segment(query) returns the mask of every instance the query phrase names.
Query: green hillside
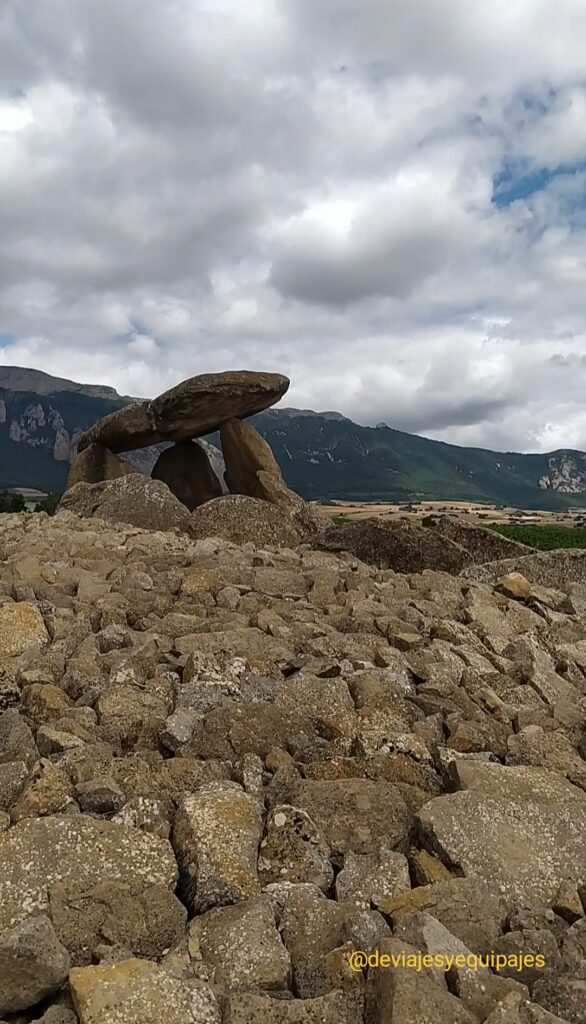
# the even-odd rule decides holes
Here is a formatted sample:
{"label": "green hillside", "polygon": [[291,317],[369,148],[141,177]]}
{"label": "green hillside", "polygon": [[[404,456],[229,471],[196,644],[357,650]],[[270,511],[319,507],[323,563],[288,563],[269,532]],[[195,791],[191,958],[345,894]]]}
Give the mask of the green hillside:
{"label": "green hillside", "polygon": [[[571,505],[586,506],[586,453],[566,450],[542,455],[528,455],[458,447],[385,427],[363,427],[339,416],[302,413],[296,410],[270,410],[251,419],[272,447],[288,485],[307,498],[394,501],[421,499],[482,501],[525,508],[561,510]],[[13,391],[0,387],[0,488],[33,487],[44,491],[64,489],[69,467],[66,458],[55,459],[55,448],[59,435],[67,443],[101,417],[129,403],[127,398],[101,397],[75,390],[46,394],[48,375],[42,375],[45,392]],[[562,490],[540,487],[539,481],[547,476]],[[220,446],[216,434],[208,439]]]}
{"label": "green hillside", "polygon": [[388,427],[365,428],[348,420],[331,419],[318,416],[284,416],[275,411],[269,411],[254,418],[255,425],[271,444],[288,484],[309,498],[337,498],[351,500],[395,500],[424,499],[486,501],[526,508],[563,509],[571,505],[586,505],[586,479],[583,492],[570,494],[539,488],[539,480],[550,471],[550,460],[570,459],[576,462],[579,472],[586,473],[586,455],[581,452],[566,451],[539,455],[494,452],[482,449],[460,447],[401,432]]}

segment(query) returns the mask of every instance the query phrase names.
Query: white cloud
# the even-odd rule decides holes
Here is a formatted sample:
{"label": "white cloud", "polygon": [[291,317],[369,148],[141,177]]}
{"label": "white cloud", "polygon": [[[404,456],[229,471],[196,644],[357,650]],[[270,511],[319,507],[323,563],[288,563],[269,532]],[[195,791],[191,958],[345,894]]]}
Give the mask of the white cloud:
{"label": "white cloud", "polygon": [[[281,0],[76,0],[50,0],[34,5],[5,0],[0,13],[0,334],[16,336],[0,350],[0,359],[142,395],[155,394],[189,374],[245,366],[288,371],[293,381],[287,404],[337,409],[365,423],[381,421],[457,442],[532,450],[566,444],[586,447],[586,423],[579,384],[586,354],[586,171],[586,93],[582,63],[586,10],[583,0],[521,0],[493,6],[480,0]],[[497,206],[492,195],[499,174],[512,202]]]}

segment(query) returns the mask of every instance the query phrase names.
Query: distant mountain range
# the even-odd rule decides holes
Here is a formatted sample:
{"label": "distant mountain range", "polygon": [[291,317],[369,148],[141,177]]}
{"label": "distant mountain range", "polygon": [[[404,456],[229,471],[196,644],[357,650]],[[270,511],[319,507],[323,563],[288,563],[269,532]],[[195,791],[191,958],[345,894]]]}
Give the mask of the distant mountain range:
{"label": "distant mountain range", "polygon": [[[383,423],[373,427],[360,426],[338,413],[279,408],[257,415],[251,420],[271,445],[289,486],[307,498],[394,501],[425,499],[483,501],[526,508],[563,509],[570,505],[586,506],[586,452],[565,449],[545,454],[500,453],[482,449],[460,447],[395,430]],[[30,369],[0,366],[0,488],[29,487],[44,490],[63,490],[79,434],[103,416],[133,401],[108,387],[78,384]],[[157,452],[127,456],[148,472]],[[218,446],[216,436],[207,439]]]}

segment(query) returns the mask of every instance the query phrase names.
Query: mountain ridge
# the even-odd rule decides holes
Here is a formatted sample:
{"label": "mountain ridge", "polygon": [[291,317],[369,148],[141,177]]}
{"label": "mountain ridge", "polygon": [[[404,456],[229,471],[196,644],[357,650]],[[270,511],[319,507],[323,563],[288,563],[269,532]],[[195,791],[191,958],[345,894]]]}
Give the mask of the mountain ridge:
{"label": "mountain ridge", "polygon": [[[375,427],[362,426],[339,413],[274,407],[250,419],[274,450],[287,484],[308,499],[331,499],[404,501],[423,499],[484,501],[528,508],[563,509],[571,505],[586,505],[586,453],[571,448],[546,453],[529,454],[462,447],[397,430],[381,422]],[[136,400],[105,386],[79,384],[32,369],[0,366],[0,487],[30,487],[59,490],[64,487],[79,434],[103,416]],[[139,468],[149,471],[148,459]],[[217,436],[206,439],[217,445]]]}

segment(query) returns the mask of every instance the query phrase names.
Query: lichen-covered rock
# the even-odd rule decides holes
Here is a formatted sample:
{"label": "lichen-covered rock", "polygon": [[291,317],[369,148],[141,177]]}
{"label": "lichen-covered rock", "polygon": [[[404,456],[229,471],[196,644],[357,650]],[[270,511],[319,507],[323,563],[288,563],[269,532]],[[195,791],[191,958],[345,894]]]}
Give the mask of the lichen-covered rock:
{"label": "lichen-covered rock", "polygon": [[0,1013],[13,1012],[29,1008],[58,989],[67,977],[70,965],[70,959],[67,951],[60,942],[48,917],[44,915],[39,915],[22,922],[0,936]]}
{"label": "lichen-covered rock", "polygon": [[123,883],[109,880],[83,887],[66,880],[56,884],[50,890],[50,914],[61,943],[67,948],[75,965],[90,964],[98,947],[105,944],[124,948],[137,957],[158,958],[179,943],[184,935],[187,912],[175,895],[163,884],[150,885],[137,879]]}
{"label": "lichen-covered rock", "polygon": [[282,804],[274,807],[267,820],[266,834],[260,845],[258,867],[259,877],[263,886],[277,881],[302,882],[311,883],[326,891],[330,888],[334,876],[329,847],[325,839],[305,811],[290,805]]}
{"label": "lichen-covered rock", "polygon": [[201,787],[197,793],[184,797],[179,808],[173,833],[173,844],[180,866],[183,897],[192,913],[201,913],[214,907],[229,904],[250,898],[261,890],[257,872],[257,853],[262,833],[262,810],[258,802],[234,782],[211,782]]}
{"label": "lichen-covered rock", "polygon": [[251,990],[260,989],[286,992],[289,984],[291,964],[289,955],[277,930],[274,911],[269,896],[260,896],[234,906],[217,908],[195,918],[190,924],[188,945],[191,958],[200,959],[210,968],[215,984],[229,990]]}
{"label": "lichen-covered rock", "polygon": [[193,981],[187,984],[153,962],[139,959],[126,959],[117,963],[73,968],[68,977],[75,1007],[81,1024],[143,1024],[147,1022],[164,1021],[168,1024],[220,1024],[221,1016],[215,996],[209,986]]}
{"label": "lichen-covered rock", "polygon": [[293,794],[295,805],[305,810],[324,835],[334,855],[349,853],[368,853],[377,841],[383,839],[393,848],[406,849],[414,820],[396,787],[384,782],[377,782],[367,779],[346,779],[326,781],[301,781],[295,785]]}
{"label": "lichen-covered rock", "polygon": [[80,888],[106,881],[132,882],[139,878],[147,885],[158,883],[171,888],[177,879],[177,865],[170,846],[167,842],[133,828],[84,816],[66,816],[55,815],[44,818],[24,820],[0,836],[0,934],[32,915],[48,911],[50,887],[64,879]]}
{"label": "lichen-covered rock", "polygon": [[0,605],[0,665],[4,659],[16,657],[20,655],[29,648],[43,648],[48,644],[49,639],[46,627],[38,608],[35,604],[25,601],[14,603],[9,602]]}
{"label": "lichen-covered rock", "polygon": [[128,451],[165,441],[178,441],[204,436],[218,429],[227,419],[251,416],[275,404],[287,391],[290,381],[283,375],[248,371],[228,371],[221,373],[200,375],[187,379],[154,400],[132,404],[107,416],[81,435],[78,441],[78,451],[82,451],[93,443],[99,443],[116,452]]}
{"label": "lichen-covered rock", "polygon": [[225,495],[207,502],[195,509],[191,517],[191,532],[196,538],[219,537],[241,545],[250,542],[262,547],[271,546],[293,547],[300,542],[301,534],[289,516],[278,507],[260,499],[242,495]]}
{"label": "lichen-covered rock", "polygon": [[140,474],[133,474],[96,484],[79,483],[67,490],[60,501],[59,510],[69,511],[81,516],[98,518],[113,523],[121,523],[156,531],[178,530],[185,533],[190,533],[190,515],[188,509],[176,498],[162,481],[151,479]]}
{"label": "lichen-covered rock", "polygon": [[551,904],[563,879],[581,879],[586,873],[586,794],[555,773],[540,769],[469,763],[461,768],[460,781],[466,787],[459,792],[437,797],[418,812],[420,826],[430,847],[455,866],[460,874],[481,879],[513,900],[528,903],[539,899]]}

